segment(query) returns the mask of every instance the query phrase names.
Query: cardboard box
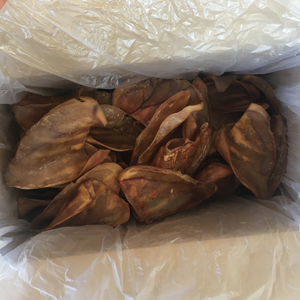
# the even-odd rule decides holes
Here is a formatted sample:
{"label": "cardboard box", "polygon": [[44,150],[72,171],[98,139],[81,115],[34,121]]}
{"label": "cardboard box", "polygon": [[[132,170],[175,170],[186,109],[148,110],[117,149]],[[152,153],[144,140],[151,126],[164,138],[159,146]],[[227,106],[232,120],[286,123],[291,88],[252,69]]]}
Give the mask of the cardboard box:
{"label": "cardboard box", "polygon": [[[132,220],[127,224],[114,229],[107,226],[88,226],[56,229],[29,238],[28,223],[16,218],[16,191],[7,187],[3,181],[3,172],[10,159],[15,137],[11,114],[7,105],[0,105],[0,246],[2,253],[0,257],[0,299],[161,299],[235,299],[298,299],[300,295],[300,203],[300,101],[300,68],[286,68],[298,65],[300,39],[299,30],[300,18],[294,2],[268,1],[220,1],[216,3],[160,1],[109,4],[104,1],[65,1],[9,0],[0,12],[0,41],[6,41],[1,46],[0,58],[2,71],[11,78],[0,77],[0,103],[11,103],[19,99],[18,93],[38,87],[67,87],[71,84],[82,84],[95,87],[109,87],[148,76],[173,77],[193,77],[198,71],[217,74],[227,71],[245,71],[255,73],[269,73],[265,77],[273,86],[282,106],[282,114],[287,118],[289,146],[288,167],[281,188],[284,194],[268,200],[260,200],[249,197],[232,197],[224,201],[209,203],[149,225],[138,225]],[[106,38],[91,34],[92,27],[100,34],[114,30],[115,35]],[[137,44],[128,45],[129,37],[135,35]],[[122,50],[132,51],[126,56]],[[192,27],[198,22],[199,28]]]}

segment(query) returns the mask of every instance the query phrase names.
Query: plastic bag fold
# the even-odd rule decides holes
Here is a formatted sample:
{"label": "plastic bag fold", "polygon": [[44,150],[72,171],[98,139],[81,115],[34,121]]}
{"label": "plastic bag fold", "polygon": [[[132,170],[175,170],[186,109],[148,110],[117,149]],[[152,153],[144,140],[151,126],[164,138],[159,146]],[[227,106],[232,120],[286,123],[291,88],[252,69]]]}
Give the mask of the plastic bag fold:
{"label": "plastic bag fold", "polygon": [[[105,0],[90,0],[86,1],[72,0],[41,1],[37,0],[9,0],[1,10],[0,15],[0,60],[5,75],[12,79],[16,79],[26,86],[45,87],[64,86],[69,81],[78,84],[95,88],[113,88],[149,77],[176,78],[193,79],[198,72],[220,75],[225,72],[266,73],[296,66],[295,58],[300,52],[299,48],[300,38],[299,34],[300,16],[298,0],[236,0],[230,1],[188,0],[184,1],[170,0],[131,1],[127,0],[109,2]],[[300,65],[299,58],[296,65]]]}

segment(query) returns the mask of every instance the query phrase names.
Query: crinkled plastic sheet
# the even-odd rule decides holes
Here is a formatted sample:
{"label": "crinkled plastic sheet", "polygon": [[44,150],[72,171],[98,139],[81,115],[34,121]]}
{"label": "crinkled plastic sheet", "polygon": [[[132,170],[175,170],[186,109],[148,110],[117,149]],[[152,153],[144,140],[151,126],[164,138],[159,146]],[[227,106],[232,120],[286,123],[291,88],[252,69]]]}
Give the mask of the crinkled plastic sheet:
{"label": "crinkled plastic sheet", "polygon": [[[114,1],[104,0],[8,0],[0,12],[0,64],[5,74],[12,79],[16,79],[26,86],[53,87],[63,86],[67,80],[81,85],[102,88],[111,88],[148,77],[169,77],[192,78],[200,71],[217,75],[231,71],[249,73],[264,66],[260,71],[266,73],[295,66],[295,59],[290,60],[290,65],[285,58],[293,58],[299,54],[300,37],[299,33],[300,19],[300,0],[134,0],[118,0]],[[300,58],[296,64],[300,65]]]}
{"label": "crinkled plastic sheet", "polygon": [[0,300],[41,299],[140,299],[168,299],[238,300],[300,299],[300,136],[300,68],[286,69],[299,64],[299,6],[297,1],[150,1],[110,1],[8,0],[0,14],[0,40],[7,39],[0,46],[0,103],[12,103],[17,101],[27,92],[33,89],[42,94],[55,93],[46,88],[66,88],[78,84],[93,87],[113,87],[150,76],[192,78],[198,71],[217,74],[227,71],[262,73],[282,71],[264,75],[271,82],[282,105],[282,113],[288,120],[288,141],[289,145],[288,168],[280,188],[283,194],[268,200],[255,199],[250,197],[231,197],[227,200],[206,204],[150,225],[136,224],[133,219],[127,224],[114,229],[106,226],[90,226],[57,229],[29,238],[28,223],[17,219],[16,206],[17,191],[6,186],[3,180],[3,173],[10,159],[15,143],[15,126],[8,106],[0,104],[0,252]]}

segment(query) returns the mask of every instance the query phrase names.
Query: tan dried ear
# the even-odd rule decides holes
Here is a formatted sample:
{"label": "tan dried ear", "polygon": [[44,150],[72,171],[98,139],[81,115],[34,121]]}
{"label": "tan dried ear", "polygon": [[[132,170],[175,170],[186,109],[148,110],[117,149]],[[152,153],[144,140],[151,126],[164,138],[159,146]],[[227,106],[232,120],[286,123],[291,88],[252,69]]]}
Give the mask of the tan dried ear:
{"label": "tan dried ear", "polygon": [[31,222],[31,229],[42,229],[46,227],[51,223],[63,206],[74,194],[81,184],[82,184],[89,180],[96,180],[104,184],[112,191],[117,194],[118,194],[120,190],[120,186],[118,180],[119,175],[123,170],[118,164],[114,163],[104,163],[97,166],[76,180],[76,182],[68,184],[51,202],[45,210],[37,217]]}
{"label": "tan dried ear", "polygon": [[78,226],[94,224],[104,224],[115,227],[129,221],[130,213],[129,205],[115,193],[107,188],[107,186],[96,180],[89,180],[80,185],[73,197],[70,198],[63,206],[49,226],[44,229],[47,230],[62,226]]}
{"label": "tan dried ear", "polygon": [[[97,125],[99,124],[104,126],[104,128],[107,124],[107,120],[105,115],[101,107],[100,106],[100,110],[99,108],[94,112],[98,121],[95,125]],[[79,99],[84,101],[87,102],[91,101],[95,101],[96,100],[92,98],[87,96],[80,96]]]}
{"label": "tan dried ear", "polygon": [[19,102],[11,106],[14,114],[18,123],[22,129],[26,131],[30,128],[36,123],[46,114],[52,109],[58,105],[73,98],[78,99],[83,90],[82,89],[72,91],[53,96],[43,96],[35,94],[29,93]]}
{"label": "tan dried ear", "polygon": [[195,112],[200,111],[203,107],[203,102],[202,104],[187,106],[177,113],[172,114],[167,117],[161,124],[153,140],[149,146],[139,157],[137,163],[138,164],[146,165],[151,163],[160,147],[166,142],[166,140],[171,133],[191,115]]}
{"label": "tan dried ear", "polygon": [[149,147],[163,122],[167,117],[182,110],[186,105],[190,97],[190,91],[181,91],[171,97],[162,104],[159,107],[153,116],[147,127],[143,130],[137,138],[134,150],[132,155],[131,162],[131,166],[137,163],[138,159],[143,152]]}
{"label": "tan dried ear", "polygon": [[100,164],[104,162],[108,156],[111,150],[99,149],[90,157],[81,171],[78,176],[79,177],[81,176],[95,167]]}
{"label": "tan dried ear", "polygon": [[[273,129],[275,134],[271,131],[270,124],[270,117],[260,105],[255,104],[251,104],[243,116],[226,135],[225,129],[220,130],[220,133],[216,143],[219,152],[232,168],[236,176],[240,181],[244,185],[254,193],[256,197],[266,199],[272,196],[274,192],[281,180],[286,167],[287,148],[286,139],[286,127],[282,127],[282,119],[274,120],[274,124]],[[279,142],[279,136],[283,137]],[[279,148],[276,144],[281,145]]]}
{"label": "tan dried ear", "polygon": [[20,142],[18,149],[15,156],[9,165],[5,175],[6,182],[8,186],[17,187],[23,189],[35,189],[56,186],[67,183],[78,178],[84,169],[87,170],[86,164],[92,160],[97,164],[95,157],[91,158],[86,154],[84,147],[86,138],[89,132],[90,127],[101,122],[103,113],[97,102],[93,99],[83,100],[72,99],[57,106],[48,113],[37,123],[30,128]]}
{"label": "tan dried ear", "polygon": [[98,182],[91,179],[80,185],[73,196],[67,201],[64,204],[54,219],[45,229],[46,230],[52,229],[81,212],[85,207],[93,202],[95,198],[95,188],[93,184]]}
{"label": "tan dried ear", "polygon": [[204,123],[201,128],[199,133],[194,141],[187,139],[174,139],[169,141],[165,146],[161,147],[151,164],[152,166],[179,171],[190,176],[192,176],[197,169],[203,161],[207,155],[209,151],[211,143],[211,130],[208,125],[208,123]]}
{"label": "tan dried ear", "polygon": [[[195,105],[204,101],[202,94],[189,82],[185,80],[171,79],[152,78],[126,86],[115,89],[113,93],[113,105],[120,108],[124,111],[143,124],[147,126],[158,108],[163,103],[172,96],[181,91],[187,90],[191,93],[188,105]],[[199,112],[196,118],[199,122],[199,127],[205,122],[209,122],[209,112],[205,103],[203,111]]]}
{"label": "tan dried ear", "polygon": [[213,183],[203,183],[195,180],[188,175],[184,175],[179,172],[144,165],[130,167],[124,170],[120,175],[119,179],[122,190],[125,196],[134,209],[137,219],[141,222],[152,223],[153,221],[160,220],[177,212],[192,208],[211,196],[216,191],[216,185]]}
{"label": "tan dried ear", "polygon": [[90,135],[93,139],[91,143],[97,146],[101,146],[116,151],[126,151],[134,149],[136,139],[140,133],[140,129],[136,125],[137,121],[120,109],[114,106],[110,105],[100,105],[107,120],[107,123],[105,127],[100,124],[91,128]]}

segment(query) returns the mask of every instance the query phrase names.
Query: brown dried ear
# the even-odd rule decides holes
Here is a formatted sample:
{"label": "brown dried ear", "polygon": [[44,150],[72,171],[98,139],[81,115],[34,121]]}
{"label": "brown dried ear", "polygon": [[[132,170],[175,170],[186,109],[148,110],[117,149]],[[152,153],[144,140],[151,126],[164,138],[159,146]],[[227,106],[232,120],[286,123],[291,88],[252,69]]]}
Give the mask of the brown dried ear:
{"label": "brown dried ear", "polygon": [[187,118],[195,112],[200,111],[203,107],[203,103],[200,104],[188,106],[183,109],[177,113],[172,114],[167,117],[161,124],[153,140],[147,149],[140,155],[138,159],[137,164],[150,164],[160,147],[165,144],[166,140],[171,133],[176,130],[178,126],[184,122]]}
{"label": "brown dried ear", "polygon": [[[267,198],[271,197],[281,179],[286,167],[286,161],[287,149],[285,133],[286,128],[282,128],[283,119],[274,119],[273,129],[275,134],[270,129],[270,117],[262,107],[256,104],[251,104],[243,116],[233,127],[227,135],[225,129],[221,130],[217,142],[217,148],[220,153],[232,168],[235,174],[242,184],[252,191],[257,198]],[[277,155],[276,144],[281,145],[278,150],[280,154]],[[275,135],[278,137],[274,138]],[[280,140],[279,135],[282,139]]]}
{"label": "brown dried ear", "polygon": [[215,76],[209,76],[204,79],[205,84],[206,83],[208,91],[208,96],[210,103],[212,111],[216,111],[225,113],[230,112],[244,112],[248,108],[250,104],[257,101],[261,98],[259,90],[253,85],[251,83],[238,81],[238,75],[226,75],[217,77]]}
{"label": "brown dried ear", "polygon": [[[161,104],[180,91],[188,90],[190,93],[190,99],[187,105],[195,105],[204,101],[204,100],[201,94],[191,83],[185,80],[155,78],[151,78],[146,80],[126,86],[115,89],[113,93],[113,105],[120,108],[131,116],[145,125],[148,125],[154,114]],[[205,103],[203,111],[200,111],[196,119],[200,122],[199,127],[205,122],[209,122],[209,113]]]}
{"label": "brown dried ear", "polygon": [[195,180],[187,175],[183,175],[179,172],[144,165],[130,167],[122,172],[119,179],[122,190],[128,201],[132,206],[136,214],[137,218],[140,222],[152,223],[153,221],[160,220],[166,217],[187,209],[192,208],[211,196],[215,192],[216,188],[215,183],[203,183]]}
{"label": "brown dried ear", "polygon": [[76,90],[53,96],[43,96],[35,94],[30,93],[26,96],[19,102],[11,106],[12,110],[15,115],[17,121],[21,128],[26,131],[30,128],[36,123],[46,114],[52,109],[58,105],[64,102],[74,98],[78,99],[83,90],[84,89],[79,89],[81,90]]}
{"label": "brown dried ear", "polygon": [[135,125],[137,121],[120,109],[114,106],[110,105],[100,105],[107,120],[106,127],[100,124],[96,127],[92,127],[90,131],[90,135],[94,140],[92,144],[105,147],[112,150],[117,151],[124,151],[133,150],[135,145],[136,139],[139,135],[141,133],[139,128]]}
{"label": "brown dried ear", "polygon": [[189,174],[187,175],[192,176],[197,169],[205,158],[206,157],[210,147],[211,130],[206,122],[201,128],[201,130],[194,141],[187,139],[174,139],[169,141],[165,146],[161,147],[159,151],[151,164],[153,166],[176,171],[180,171],[184,174]]}
{"label": "brown dried ear", "polygon": [[216,192],[209,198],[206,200],[213,200],[226,198],[228,196],[237,188],[239,187],[241,183],[239,181],[236,177],[230,166],[225,165],[220,163],[211,163],[198,174],[194,179],[204,182],[214,182],[218,188]]}
{"label": "brown dried ear", "polygon": [[96,180],[104,184],[111,190],[115,193],[118,194],[120,190],[120,186],[118,182],[118,178],[123,169],[119,165],[115,163],[104,163],[97,166],[79,178],[77,180],[75,183],[71,183],[66,186],[51,202],[45,210],[37,217],[31,222],[31,229],[42,229],[48,226],[53,220],[57,214],[61,209],[65,203],[69,199],[73,196],[76,191],[81,184],[91,179]]}
{"label": "brown dried ear", "polygon": [[262,78],[257,76],[251,75],[244,75],[240,77],[240,81],[250,83],[260,90],[263,93],[264,97],[261,102],[267,102],[270,106],[270,111],[271,115],[276,114],[274,115],[278,115],[280,111],[279,101],[276,97],[272,88],[268,82]]}
{"label": "brown dried ear", "polygon": [[44,230],[47,230],[63,226],[77,226],[93,224],[106,224],[114,227],[127,222],[130,216],[129,204],[127,203],[105,185],[97,180],[90,179],[80,185],[72,197],[66,201],[54,219]]}
{"label": "brown dried ear", "polygon": [[9,165],[5,175],[6,182],[8,186],[17,187],[23,189],[35,189],[61,185],[76,179],[83,172],[101,162],[97,160],[98,154],[96,153],[90,158],[85,151],[84,145],[91,126],[101,122],[103,118],[103,113],[97,102],[93,99],[81,100],[72,99],[57,106],[48,113],[37,123],[30,128],[20,142],[18,149],[15,156]]}
{"label": "brown dried ear", "polygon": [[141,154],[149,147],[163,122],[169,116],[180,111],[185,107],[188,102],[190,95],[190,91],[181,91],[171,97],[161,105],[159,107],[153,116],[151,120],[147,126],[140,134],[136,140],[134,151],[132,155],[131,161],[131,165],[136,164]]}

